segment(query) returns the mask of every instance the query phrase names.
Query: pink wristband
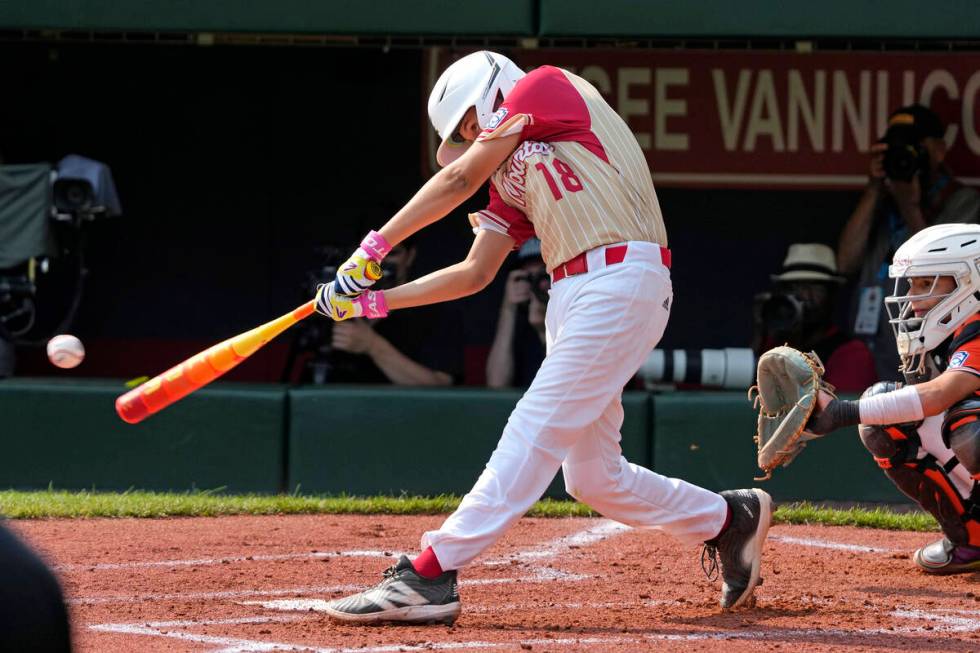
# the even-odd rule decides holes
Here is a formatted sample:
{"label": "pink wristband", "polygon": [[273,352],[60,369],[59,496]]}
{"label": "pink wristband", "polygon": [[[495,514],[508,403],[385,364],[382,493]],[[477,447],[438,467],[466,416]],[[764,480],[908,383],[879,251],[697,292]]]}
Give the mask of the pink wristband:
{"label": "pink wristband", "polygon": [[361,294],[355,301],[360,304],[362,317],[373,318],[382,318],[388,316],[388,310],[383,290],[376,291],[370,290]]}
{"label": "pink wristband", "polygon": [[391,246],[381,234],[373,230],[360,242],[360,247],[376,262],[380,263],[383,259],[391,250]]}

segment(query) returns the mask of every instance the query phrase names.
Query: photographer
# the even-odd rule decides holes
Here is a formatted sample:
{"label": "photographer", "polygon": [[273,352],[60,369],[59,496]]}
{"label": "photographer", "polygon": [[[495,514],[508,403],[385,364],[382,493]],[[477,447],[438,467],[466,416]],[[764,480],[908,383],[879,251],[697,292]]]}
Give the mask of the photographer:
{"label": "photographer", "polygon": [[509,273],[493,343],[487,360],[486,373],[487,384],[489,388],[528,387],[544,358],[546,350],[545,331],[545,318],[550,282],[540,250],[540,241],[534,237],[523,244],[517,255],[517,267]]}
{"label": "photographer", "polygon": [[825,380],[841,392],[861,392],[876,382],[874,360],[870,351],[863,342],[844,333],[832,323],[838,292],[845,279],[837,275],[834,251],[829,246],[821,244],[792,244],[789,249],[780,273],[771,277],[774,284],[772,292],[756,295],[754,315],[755,321],[753,349],[757,357],[770,348],[785,344],[800,350],[816,352],[825,366]]}
{"label": "photographer", "polygon": [[930,225],[941,223],[967,223],[980,221],[980,193],[959,183],[944,164],[947,147],[944,140],[945,128],[935,113],[922,105],[910,105],[892,113],[885,136],[871,148],[870,174],[867,186],[840,236],[837,265],[843,274],[857,277],[857,286],[851,313],[854,333],[868,344],[873,352],[879,380],[900,380],[897,349],[882,299],[894,290],[888,285],[888,264],[897,248],[912,235]]}
{"label": "photographer", "polygon": [[[457,325],[461,322],[446,314],[450,309],[443,305],[434,305],[413,311],[399,311],[385,320],[353,319],[333,324],[331,338],[332,371],[328,381],[340,383],[388,383],[410,386],[448,386],[458,382],[462,376],[463,366],[461,334]],[[406,283],[418,250],[409,239],[392,249],[383,264],[383,278],[376,284],[375,288],[388,288]]]}

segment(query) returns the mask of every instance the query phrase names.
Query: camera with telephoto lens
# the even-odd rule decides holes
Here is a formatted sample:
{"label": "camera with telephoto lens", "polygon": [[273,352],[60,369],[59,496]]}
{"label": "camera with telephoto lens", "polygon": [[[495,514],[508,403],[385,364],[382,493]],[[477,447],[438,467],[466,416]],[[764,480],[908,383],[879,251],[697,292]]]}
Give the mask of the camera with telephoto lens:
{"label": "camera with telephoto lens", "polygon": [[745,390],[753,384],[756,370],[755,354],[748,348],[727,348],[723,349],[669,350],[654,349],[638,371],[648,390],[658,386],[678,384],[708,388],[734,389]]}
{"label": "camera with telephoto lens", "polygon": [[929,162],[928,154],[914,130],[910,127],[892,126],[880,142],[886,144],[887,148],[884,153],[883,166],[886,177],[893,180],[909,182],[920,172],[927,170]]}

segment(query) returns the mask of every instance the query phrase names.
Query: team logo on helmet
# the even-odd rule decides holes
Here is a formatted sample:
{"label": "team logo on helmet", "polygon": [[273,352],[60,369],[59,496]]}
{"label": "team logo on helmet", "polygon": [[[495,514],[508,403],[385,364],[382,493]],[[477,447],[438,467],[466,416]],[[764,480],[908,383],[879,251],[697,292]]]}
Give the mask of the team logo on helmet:
{"label": "team logo on helmet", "polygon": [[503,120],[508,114],[508,108],[501,108],[493,114],[488,122],[487,129],[495,129]]}

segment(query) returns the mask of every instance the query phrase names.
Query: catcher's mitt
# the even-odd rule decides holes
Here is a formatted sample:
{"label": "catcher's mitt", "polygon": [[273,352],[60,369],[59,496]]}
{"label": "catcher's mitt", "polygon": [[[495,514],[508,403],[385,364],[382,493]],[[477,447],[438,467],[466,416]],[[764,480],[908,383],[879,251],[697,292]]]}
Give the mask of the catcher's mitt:
{"label": "catcher's mitt", "polygon": [[755,480],[766,480],[771,478],[772,470],[779,466],[787,466],[804,448],[806,442],[820,436],[804,431],[808,420],[821,399],[820,392],[826,393],[822,400],[834,399],[834,387],[821,380],[825,369],[816,353],[804,353],[787,346],[780,346],[765,352],[758,361],[757,374],[757,385],[749,389],[749,399],[759,410],[757,433],[755,439],[758,449],[758,465],[766,475]]}

